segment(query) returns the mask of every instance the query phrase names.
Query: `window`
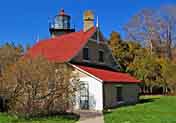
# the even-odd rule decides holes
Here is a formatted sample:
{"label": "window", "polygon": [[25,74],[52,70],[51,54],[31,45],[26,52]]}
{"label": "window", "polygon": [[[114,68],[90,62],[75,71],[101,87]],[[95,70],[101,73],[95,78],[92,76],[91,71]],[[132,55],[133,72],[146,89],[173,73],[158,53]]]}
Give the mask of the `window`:
{"label": "window", "polygon": [[117,101],[123,101],[122,91],[122,87],[117,87],[116,90],[117,98],[116,96]]}
{"label": "window", "polygon": [[98,58],[99,62],[104,62],[104,53],[101,49],[99,52],[99,57]]}
{"label": "window", "polygon": [[89,49],[87,48],[83,48],[83,59],[86,60],[90,60],[89,55]]}
{"label": "window", "polygon": [[83,109],[89,109],[89,88],[88,83],[86,83],[82,82],[80,85],[80,108]]}

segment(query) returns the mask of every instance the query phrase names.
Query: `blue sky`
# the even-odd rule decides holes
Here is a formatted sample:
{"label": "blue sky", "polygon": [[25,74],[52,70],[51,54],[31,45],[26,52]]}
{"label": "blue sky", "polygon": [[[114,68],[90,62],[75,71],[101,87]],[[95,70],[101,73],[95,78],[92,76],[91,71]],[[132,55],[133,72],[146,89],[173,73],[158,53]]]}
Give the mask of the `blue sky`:
{"label": "blue sky", "polygon": [[37,36],[38,34],[40,39],[48,38],[50,36],[48,30],[48,21],[51,17],[56,15],[61,8],[64,8],[66,12],[72,16],[72,24],[76,24],[76,30],[82,29],[82,15],[85,10],[89,9],[93,10],[97,17],[99,15],[99,21],[101,29],[107,38],[110,33],[113,30],[117,31],[123,34],[123,27],[133,15],[139,11],[144,8],[158,8],[162,5],[169,4],[176,4],[176,0],[2,0],[0,3],[0,44],[7,42],[13,42],[16,44],[20,43],[24,45],[27,44],[32,44],[36,43]]}

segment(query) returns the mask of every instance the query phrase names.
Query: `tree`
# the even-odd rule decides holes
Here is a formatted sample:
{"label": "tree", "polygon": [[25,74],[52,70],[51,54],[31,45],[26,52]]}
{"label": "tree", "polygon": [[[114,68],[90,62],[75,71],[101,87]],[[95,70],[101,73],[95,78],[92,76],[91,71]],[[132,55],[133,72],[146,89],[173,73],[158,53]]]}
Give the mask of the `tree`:
{"label": "tree", "polygon": [[109,40],[108,43],[112,51],[112,53],[116,60],[118,64],[120,64],[122,71],[125,71],[125,64],[123,59],[125,56],[127,50],[125,49],[128,49],[127,44],[122,42],[122,41],[119,34],[116,32],[112,32]]}
{"label": "tree", "polygon": [[18,52],[23,53],[24,53],[24,47],[20,44],[19,44],[15,47]]}
{"label": "tree", "polygon": [[25,59],[20,59],[18,62],[11,66],[3,72],[3,80],[4,86],[0,88],[4,90],[7,92],[4,96],[9,99],[8,100],[8,104],[9,110],[13,113],[19,113],[20,115],[24,114],[27,117],[42,115],[48,115],[55,112],[65,112],[68,108],[68,106],[73,102],[72,98],[73,100],[74,95],[78,88],[79,84],[79,82],[75,74],[73,74],[73,70],[69,65],[65,64],[60,64],[52,63],[41,57],[39,57],[35,59],[23,58]]}
{"label": "tree", "polygon": [[[114,46],[117,46],[122,42],[120,34],[118,32],[112,31],[110,35],[110,38],[108,44],[111,45],[109,46],[113,48],[111,48],[112,50],[113,51],[116,49],[113,49]],[[113,53],[115,52],[111,52]]]}
{"label": "tree", "polygon": [[156,88],[164,90],[162,92],[166,94],[171,90],[173,94],[176,90],[176,81],[175,74],[174,70],[176,70],[175,64],[174,64],[168,59],[160,57],[158,55],[151,53],[149,48],[143,47],[142,48],[140,44],[133,41],[122,41],[118,33],[114,32],[112,32],[108,43],[112,50],[112,52],[117,61],[123,69],[121,70],[127,72],[134,76],[138,79],[143,81],[142,86],[141,85],[143,93],[148,93],[152,94],[155,87]]}
{"label": "tree", "polygon": [[175,77],[176,73],[176,64],[175,64],[168,60],[164,59],[160,59],[160,64],[162,67],[162,76],[164,83],[165,81],[165,86],[163,87],[164,93],[168,93],[168,89],[169,89],[171,94],[175,94],[176,92],[176,75]]}
{"label": "tree", "polygon": [[146,53],[140,56],[135,57],[134,61],[133,62],[133,63],[128,66],[128,71],[130,71],[130,73],[131,73],[139,79],[143,81],[144,83],[143,87],[142,90],[143,88],[143,93],[152,93],[152,92],[154,86],[158,86],[158,87],[163,85],[162,80],[161,82],[162,78],[161,71],[161,67],[157,60],[157,57],[150,54],[146,52]]}
{"label": "tree", "polygon": [[[1,46],[0,49],[0,82],[2,78],[2,74],[5,70],[6,69],[11,65],[18,61],[22,54],[21,50],[18,50],[15,46],[15,45],[7,43],[6,44]],[[2,83],[0,83],[0,88],[2,85]],[[1,93],[3,91],[1,90],[0,90]]]}
{"label": "tree", "polygon": [[122,41],[119,34],[116,32],[112,32],[108,43],[110,48],[111,48],[113,56],[115,57],[117,61],[120,65],[122,69],[122,71],[126,71],[126,69],[131,62],[133,62],[135,56],[139,53],[138,51],[141,47],[139,43],[134,42],[130,41]]}
{"label": "tree", "polygon": [[[20,50],[18,50],[14,44],[15,43],[8,44],[10,43],[7,43],[1,46],[0,47],[0,98],[4,103],[5,101],[3,97],[4,93],[5,93],[3,89],[2,89],[6,83],[4,83],[2,82],[3,78],[2,76],[4,72],[7,68],[13,64],[18,61],[22,54]],[[6,107],[3,105],[0,110],[3,111],[4,111]]]}
{"label": "tree", "polygon": [[21,53],[22,54],[20,50],[16,50],[18,49],[13,45],[6,43],[6,44],[0,47],[0,67],[2,72],[3,70],[4,69],[8,66],[15,63],[17,61],[19,61],[17,60],[21,57]]}
{"label": "tree", "polygon": [[30,44],[27,44],[26,47],[27,52],[31,47]]}
{"label": "tree", "polygon": [[164,49],[167,51],[163,53],[168,55],[166,56],[169,58],[171,58],[171,51],[172,45],[176,38],[175,36],[176,30],[175,28],[176,24],[176,16],[175,14],[176,10],[176,6],[164,6],[159,9],[155,10],[156,9],[144,9],[142,10],[134,16],[132,18],[124,27],[124,28],[127,33],[127,38],[131,40],[139,41],[145,43],[150,48],[150,52],[156,51],[161,49],[160,53],[162,53],[163,49]]}

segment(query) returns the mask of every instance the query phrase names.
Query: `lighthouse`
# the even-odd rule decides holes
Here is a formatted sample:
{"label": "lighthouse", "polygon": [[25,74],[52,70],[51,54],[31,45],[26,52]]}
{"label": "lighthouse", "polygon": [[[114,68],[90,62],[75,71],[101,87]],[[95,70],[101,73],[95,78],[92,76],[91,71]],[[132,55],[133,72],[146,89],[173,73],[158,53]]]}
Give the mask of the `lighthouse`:
{"label": "lighthouse", "polygon": [[61,9],[61,10],[58,15],[55,16],[50,24],[49,29],[51,36],[52,37],[58,36],[69,33],[74,32],[75,32],[75,29],[71,28],[71,23],[70,25],[71,17],[67,14],[65,13],[64,9]]}

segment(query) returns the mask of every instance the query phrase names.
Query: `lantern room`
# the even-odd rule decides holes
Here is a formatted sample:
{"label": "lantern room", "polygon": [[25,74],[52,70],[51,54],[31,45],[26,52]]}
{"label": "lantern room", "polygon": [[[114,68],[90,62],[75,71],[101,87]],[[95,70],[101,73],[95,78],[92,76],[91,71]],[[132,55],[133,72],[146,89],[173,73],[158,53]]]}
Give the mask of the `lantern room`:
{"label": "lantern room", "polygon": [[72,32],[75,32],[75,29],[71,29],[71,23],[70,25],[71,17],[67,14],[65,13],[64,9],[61,9],[61,10],[58,15],[55,16],[52,20],[50,24],[49,30],[51,35],[51,37],[60,36],[60,35]]}

